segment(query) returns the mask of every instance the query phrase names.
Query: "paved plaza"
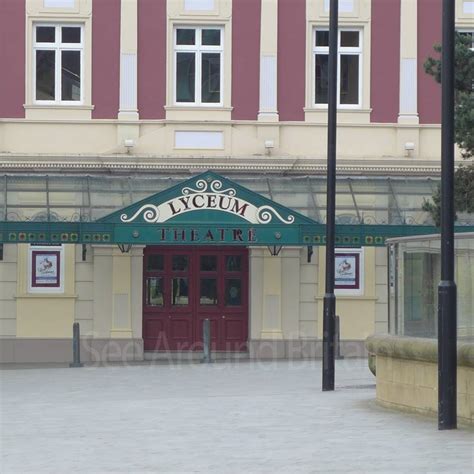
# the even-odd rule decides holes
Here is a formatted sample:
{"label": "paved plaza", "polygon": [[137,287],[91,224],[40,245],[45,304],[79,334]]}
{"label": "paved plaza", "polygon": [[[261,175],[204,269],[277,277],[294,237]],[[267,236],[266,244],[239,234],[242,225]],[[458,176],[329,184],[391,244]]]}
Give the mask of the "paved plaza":
{"label": "paved plaza", "polygon": [[474,431],[464,428],[454,431],[438,432],[436,419],[400,413],[379,407],[375,403],[375,379],[368,370],[366,360],[342,360],[337,363],[337,391],[321,393],[321,361],[222,362],[209,365],[193,364],[152,364],[146,365],[70,368],[18,368],[1,371],[1,456],[0,473],[67,472],[233,473],[388,472],[472,472],[474,468]]}

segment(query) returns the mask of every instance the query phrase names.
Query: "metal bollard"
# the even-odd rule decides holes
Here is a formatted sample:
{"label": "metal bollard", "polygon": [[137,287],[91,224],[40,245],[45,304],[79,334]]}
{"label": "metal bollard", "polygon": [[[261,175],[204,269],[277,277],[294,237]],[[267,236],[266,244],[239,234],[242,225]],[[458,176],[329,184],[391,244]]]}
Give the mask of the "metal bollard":
{"label": "metal bollard", "polygon": [[344,356],[341,355],[340,348],[340,318],[337,314],[335,317],[335,359],[344,359]]}
{"label": "metal bollard", "polygon": [[69,367],[77,368],[78,367],[83,367],[83,365],[85,365],[80,362],[80,326],[77,322],[73,324],[73,362],[69,364]]}
{"label": "metal bollard", "polygon": [[203,322],[203,358],[200,363],[211,363],[213,362],[211,356],[211,337],[210,320],[206,318]]}

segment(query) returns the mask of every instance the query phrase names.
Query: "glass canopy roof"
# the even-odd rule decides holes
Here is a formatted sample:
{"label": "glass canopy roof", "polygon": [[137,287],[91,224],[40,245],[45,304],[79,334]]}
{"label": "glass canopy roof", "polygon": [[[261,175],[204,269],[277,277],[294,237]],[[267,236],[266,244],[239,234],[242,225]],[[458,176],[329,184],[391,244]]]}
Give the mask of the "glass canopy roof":
{"label": "glass canopy roof", "polygon": [[[188,179],[190,175],[171,176],[159,175],[110,176],[106,175],[85,176],[69,175],[11,175],[0,176],[0,221],[74,221],[91,222]],[[437,187],[438,180],[430,178],[366,177],[338,177],[337,182],[337,202],[336,211],[338,224],[411,224],[428,225],[432,224],[430,217],[420,209],[424,199],[429,198]],[[324,176],[286,176],[264,175],[256,177],[233,174],[228,178],[247,188],[322,223],[325,223],[326,181]],[[474,224],[474,216],[459,215],[457,225]]]}

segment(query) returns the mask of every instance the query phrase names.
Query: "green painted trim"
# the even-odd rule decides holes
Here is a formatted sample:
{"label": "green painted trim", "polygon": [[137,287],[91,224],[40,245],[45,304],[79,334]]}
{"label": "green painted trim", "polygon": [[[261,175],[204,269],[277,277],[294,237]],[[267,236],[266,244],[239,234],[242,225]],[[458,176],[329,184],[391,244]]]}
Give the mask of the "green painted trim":
{"label": "green painted trim", "polygon": [[[320,224],[308,224],[276,225],[272,224],[256,225],[243,224],[237,225],[225,223],[217,225],[197,224],[169,225],[139,224],[135,225],[95,222],[51,222],[21,221],[0,222],[0,243],[32,243],[39,244],[70,243],[103,244],[127,243],[145,245],[149,244],[162,245],[243,245],[265,246],[269,245],[298,246],[321,246],[325,244],[325,226]],[[336,230],[336,246],[341,247],[384,247],[387,238],[415,235],[429,235],[437,232],[433,226],[369,225],[337,225]],[[175,232],[186,232],[185,241],[170,239],[163,241],[162,232],[171,235]],[[474,226],[464,226],[455,228],[456,233],[467,232],[474,232]],[[217,238],[211,239],[205,237],[210,229],[214,237],[224,231],[225,235],[224,239]],[[233,229],[242,231],[242,240],[233,237]],[[252,231],[252,238],[244,237],[249,235]],[[196,232],[193,237],[192,231]]]}

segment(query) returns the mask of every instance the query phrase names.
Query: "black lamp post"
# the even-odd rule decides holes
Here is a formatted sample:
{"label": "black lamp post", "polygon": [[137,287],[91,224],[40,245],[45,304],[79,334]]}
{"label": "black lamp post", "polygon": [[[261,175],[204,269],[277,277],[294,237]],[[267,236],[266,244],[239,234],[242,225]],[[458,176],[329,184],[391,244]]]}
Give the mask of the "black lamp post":
{"label": "black lamp post", "polygon": [[457,320],[456,287],[454,279],[454,132],[454,80],[455,4],[454,0],[443,0],[443,26],[441,76],[442,88],[442,158],[441,181],[441,280],[438,287],[438,426],[439,430],[456,429],[457,425],[457,402],[456,398],[457,386]]}
{"label": "black lamp post", "polygon": [[335,281],[335,213],[336,191],[336,136],[337,114],[337,60],[338,38],[338,0],[331,0],[330,5],[329,48],[328,81],[328,130],[327,153],[327,184],[326,223],[326,274],[323,317],[323,358],[322,391],[334,391],[335,369],[335,312],[336,300],[334,291]]}

